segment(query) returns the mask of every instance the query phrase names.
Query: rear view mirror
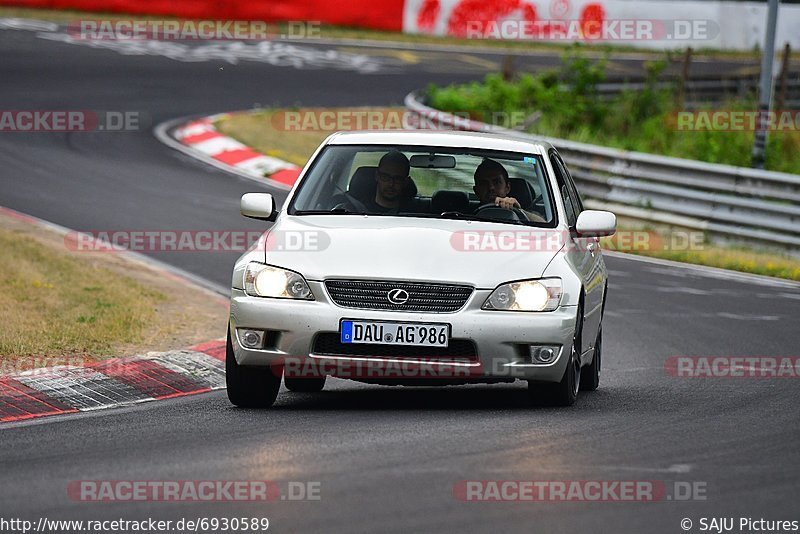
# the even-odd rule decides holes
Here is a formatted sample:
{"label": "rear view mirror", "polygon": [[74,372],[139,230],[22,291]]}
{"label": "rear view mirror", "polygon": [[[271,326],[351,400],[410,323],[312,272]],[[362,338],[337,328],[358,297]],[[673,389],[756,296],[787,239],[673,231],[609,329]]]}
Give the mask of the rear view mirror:
{"label": "rear view mirror", "polygon": [[240,212],[243,216],[255,219],[270,221],[274,221],[277,216],[277,212],[274,198],[271,194],[265,193],[246,193],[241,197],[240,208]]}
{"label": "rear view mirror", "polygon": [[455,168],[456,164],[455,156],[430,154],[429,155],[419,154],[411,156],[410,161],[410,167],[415,168]]}
{"label": "rear view mirror", "polygon": [[609,236],[614,234],[616,230],[616,216],[612,213],[607,211],[593,210],[585,210],[580,213],[577,220],[575,230],[579,237],[594,237]]}

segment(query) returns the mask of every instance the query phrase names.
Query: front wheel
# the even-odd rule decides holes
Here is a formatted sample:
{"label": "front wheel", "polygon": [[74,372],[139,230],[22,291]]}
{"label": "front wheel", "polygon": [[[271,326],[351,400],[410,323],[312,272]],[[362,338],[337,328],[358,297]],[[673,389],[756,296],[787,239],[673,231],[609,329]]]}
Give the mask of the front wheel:
{"label": "front wheel", "polygon": [[233,349],[230,331],[229,329],[226,348],[226,376],[227,394],[230,402],[237,406],[247,408],[266,408],[271,406],[275,401],[280,388],[282,371],[282,367],[260,366],[242,366],[237,363]]}
{"label": "front wheel", "polygon": [[581,376],[580,389],[586,391],[595,391],[599,386],[601,366],[602,338],[602,330],[599,329],[594,349],[592,364],[585,368]]}

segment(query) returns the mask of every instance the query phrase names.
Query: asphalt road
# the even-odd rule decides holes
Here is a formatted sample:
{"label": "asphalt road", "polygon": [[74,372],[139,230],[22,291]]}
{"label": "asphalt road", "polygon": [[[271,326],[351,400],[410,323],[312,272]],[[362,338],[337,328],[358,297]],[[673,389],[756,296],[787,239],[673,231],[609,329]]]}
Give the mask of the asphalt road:
{"label": "asphalt road", "polygon": [[[604,371],[600,391],[582,395],[573,409],[526,409],[524,384],[443,388],[390,388],[333,380],[322,394],[283,393],[272,411],[234,409],[223,392],[15,425],[0,428],[0,517],[31,519],[168,519],[208,517],[268,517],[277,532],[461,531],[466,532],[679,532],[681,518],[716,517],[799,520],[796,495],[800,485],[800,424],[797,379],[688,379],[668,376],[663,365],[669,356],[798,356],[800,295],[796,286],[747,281],[622,258],[608,258],[611,282],[604,328]],[[410,89],[476,77],[475,65],[454,73],[396,63],[366,74],[350,68],[354,63],[342,55],[340,64],[300,68],[253,61],[179,61],[156,54],[132,55],[40,38],[28,31],[0,31],[0,96],[6,109],[95,109],[144,111],[155,123],[176,117],[267,105],[339,105],[398,104]],[[0,204],[76,229],[241,229],[261,226],[238,216],[238,197],[260,186],[197,163],[160,144],[148,130],[135,133],[0,133]],[[320,483],[320,501],[258,503],[78,502],[67,495],[69,481],[88,480],[275,480],[285,489],[290,481]],[[706,501],[531,503],[460,502],[452,491],[460,480],[516,480],[644,480],[697,482],[705,486]],[[160,259],[219,284],[226,284],[234,257],[225,253],[161,254]]]}

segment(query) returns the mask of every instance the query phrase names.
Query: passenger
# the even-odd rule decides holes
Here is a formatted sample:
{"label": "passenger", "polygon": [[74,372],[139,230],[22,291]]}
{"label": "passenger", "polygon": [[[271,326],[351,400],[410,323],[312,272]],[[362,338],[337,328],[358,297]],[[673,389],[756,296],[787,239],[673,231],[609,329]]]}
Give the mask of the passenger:
{"label": "passenger", "polygon": [[516,208],[521,210],[527,215],[529,220],[535,222],[547,222],[538,214],[524,210],[516,198],[509,196],[511,188],[508,172],[503,165],[493,159],[484,159],[475,170],[474,177],[475,184],[473,190],[482,204],[493,204],[499,207],[510,210]]}

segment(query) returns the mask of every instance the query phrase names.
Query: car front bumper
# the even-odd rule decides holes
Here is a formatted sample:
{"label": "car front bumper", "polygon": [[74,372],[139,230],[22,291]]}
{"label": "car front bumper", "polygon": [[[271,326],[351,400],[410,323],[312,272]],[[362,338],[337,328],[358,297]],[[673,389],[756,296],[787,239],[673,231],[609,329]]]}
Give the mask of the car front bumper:
{"label": "car front bumper", "polygon": [[[308,301],[251,297],[239,289],[232,289],[230,320],[231,336],[237,362],[241,365],[265,366],[283,362],[288,370],[292,362],[313,362],[326,374],[358,379],[381,378],[380,368],[393,367],[393,378],[445,377],[464,378],[477,381],[484,379],[521,379],[554,382],[561,380],[567,363],[576,321],[577,306],[562,306],[551,312],[532,313],[482,310],[482,305],[492,290],[475,290],[463,308],[453,313],[400,312],[346,308],[332,303],[322,282],[308,281],[316,300]],[[316,354],[313,349],[316,336],[326,333],[338,333],[341,319],[356,319],[404,322],[445,323],[451,325],[450,340],[469,340],[474,343],[476,355],[473,359],[438,358],[434,359],[402,356],[368,357],[338,354]],[[266,348],[252,349],[243,346],[239,337],[239,329],[268,330]],[[550,364],[530,363],[530,346],[558,346],[558,357]]]}

